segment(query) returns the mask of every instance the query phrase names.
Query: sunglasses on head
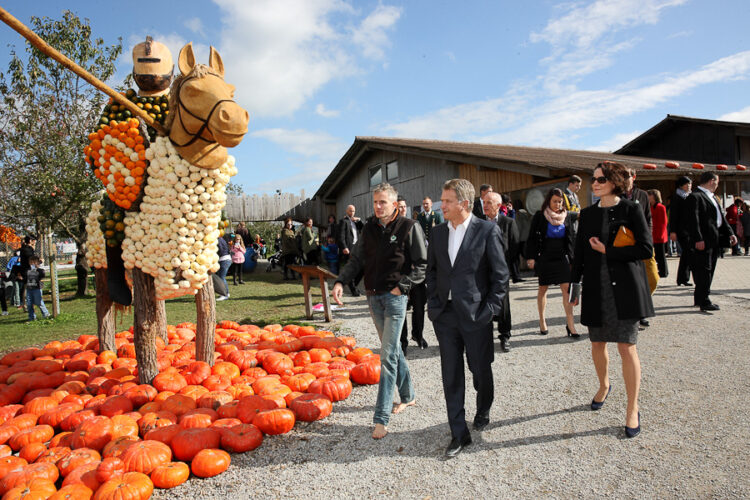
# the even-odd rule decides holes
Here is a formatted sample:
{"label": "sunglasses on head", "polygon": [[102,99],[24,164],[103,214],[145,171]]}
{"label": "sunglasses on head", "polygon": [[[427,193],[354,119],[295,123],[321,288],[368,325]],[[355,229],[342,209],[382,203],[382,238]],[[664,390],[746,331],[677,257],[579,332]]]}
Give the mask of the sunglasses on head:
{"label": "sunglasses on head", "polygon": [[591,179],[591,183],[598,183],[602,184],[606,183],[608,179],[604,176],[598,176],[600,177],[592,176]]}

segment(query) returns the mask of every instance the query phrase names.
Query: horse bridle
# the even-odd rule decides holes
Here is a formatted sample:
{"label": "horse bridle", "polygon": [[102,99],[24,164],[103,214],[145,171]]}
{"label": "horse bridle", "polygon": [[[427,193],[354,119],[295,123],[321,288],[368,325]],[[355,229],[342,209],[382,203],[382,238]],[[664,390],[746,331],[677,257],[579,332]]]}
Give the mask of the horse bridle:
{"label": "horse bridle", "polygon": [[[190,111],[183,103],[180,94],[182,86],[189,80],[199,78],[195,76],[191,76],[181,81],[177,89],[177,118],[183,131],[192,137],[185,144],[179,144],[172,140],[173,144],[178,147],[186,147],[191,145],[199,139],[208,143],[216,142],[202,137],[203,132],[208,131],[213,137],[213,133],[209,127],[209,122],[214,112],[221,103],[228,102],[235,102],[231,99],[226,99],[218,100],[211,109],[206,118],[201,117]],[[198,130],[196,133],[190,133],[185,126],[181,114],[182,109],[191,116],[203,123]],[[209,72],[208,75],[211,75],[222,78]]]}

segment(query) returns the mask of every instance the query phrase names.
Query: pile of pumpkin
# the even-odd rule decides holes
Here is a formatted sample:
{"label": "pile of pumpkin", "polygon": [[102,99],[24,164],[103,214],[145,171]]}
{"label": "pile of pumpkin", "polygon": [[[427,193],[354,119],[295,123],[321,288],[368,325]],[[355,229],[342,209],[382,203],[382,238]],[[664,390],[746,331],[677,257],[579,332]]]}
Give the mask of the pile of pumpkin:
{"label": "pile of pumpkin", "polygon": [[132,329],[115,334],[117,351],[99,351],[98,338],[86,334],[73,341],[54,341],[41,348],[30,348],[8,354],[0,360],[0,493],[7,498],[148,498],[155,488],[170,488],[183,483],[193,474],[198,477],[212,477],[228,469],[231,459],[229,453],[247,452],[260,446],[264,436],[288,433],[298,421],[311,422],[330,415],[333,403],[350,396],[353,384],[376,384],[380,375],[380,358],[368,349],[355,346],[355,340],[310,327],[271,325],[262,328],[223,320],[216,328],[214,366],[195,360],[195,325],[187,323],[168,327],[168,342],[157,339],[157,360],[160,371],[150,384],[138,384]]}

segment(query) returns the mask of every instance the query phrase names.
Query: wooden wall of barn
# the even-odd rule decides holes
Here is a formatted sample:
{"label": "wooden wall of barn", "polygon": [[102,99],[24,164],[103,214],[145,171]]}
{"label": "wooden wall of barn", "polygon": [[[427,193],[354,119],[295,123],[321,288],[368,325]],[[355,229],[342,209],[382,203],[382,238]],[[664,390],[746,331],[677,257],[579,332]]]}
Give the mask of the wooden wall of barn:
{"label": "wooden wall of barn", "polygon": [[372,150],[361,157],[351,170],[347,181],[339,189],[336,195],[336,214],[337,220],[342,218],[345,214],[346,207],[350,204],[354,205],[358,216],[365,218],[373,214],[371,189],[369,179],[370,169],[379,165],[384,166],[393,161],[398,161],[398,178],[388,180],[406,200],[409,207],[419,206],[424,196],[429,196],[434,200],[439,200],[443,184],[446,180],[457,177],[459,173],[457,164],[444,160],[384,150]]}
{"label": "wooden wall of barn", "polygon": [[671,158],[693,162],[735,164],[741,160],[738,151],[737,132],[734,126],[684,122],[676,122],[669,129],[655,133],[647,140],[640,141],[628,148],[621,150],[622,154],[660,158]]}
{"label": "wooden wall of barn", "polygon": [[461,164],[459,168],[459,177],[466,179],[471,181],[478,193],[479,186],[483,184],[490,184],[495,192],[504,193],[506,194],[512,191],[529,188],[533,185],[533,176],[521,173],[477,166],[469,164]]}

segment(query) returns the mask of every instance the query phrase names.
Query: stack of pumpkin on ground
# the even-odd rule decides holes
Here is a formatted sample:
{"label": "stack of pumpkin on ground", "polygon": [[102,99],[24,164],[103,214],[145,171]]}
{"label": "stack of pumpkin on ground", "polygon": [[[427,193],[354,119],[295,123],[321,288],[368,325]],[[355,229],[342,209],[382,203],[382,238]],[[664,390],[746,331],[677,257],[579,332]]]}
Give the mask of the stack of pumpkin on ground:
{"label": "stack of pumpkin on ground", "polygon": [[297,421],[310,422],[324,418],[332,412],[332,403],[349,397],[353,384],[376,384],[380,375],[380,358],[367,348],[356,347],[353,337],[341,337],[309,327],[272,325],[262,328],[223,320],[215,331],[215,365],[195,360],[195,325],[187,323],[168,327],[168,344],[157,338],[159,373],[150,384],[138,384],[132,330],[116,333],[117,352],[99,350],[97,337],[85,334],[73,341],[48,343],[44,348],[30,348],[5,355],[0,362],[0,495],[7,498],[148,498],[155,487],[170,488],[186,482],[191,472],[198,477],[212,477],[225,471],[231,462],[228,452],[243,453],[259,447],[264,436],[288,433]]}

